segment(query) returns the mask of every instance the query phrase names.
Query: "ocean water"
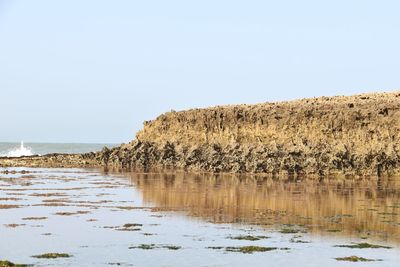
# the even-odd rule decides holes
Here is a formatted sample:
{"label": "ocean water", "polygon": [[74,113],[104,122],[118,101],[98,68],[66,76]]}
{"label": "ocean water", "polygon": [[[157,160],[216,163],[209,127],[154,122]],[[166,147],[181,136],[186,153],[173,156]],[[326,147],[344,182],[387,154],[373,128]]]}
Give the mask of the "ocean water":
{"label": "ocean water", "polygon": [[22,156],[39,155],[43,155],[53,153],[85,153],[90,152],[97,151],[101,150],[104,146],[111,147],[117,146],[117,144],[101,144],[89,143],[91,144],[83,143],[23,143],[25,142],[17,143],[12,143],[0,142],[0,156],[17,157]]}

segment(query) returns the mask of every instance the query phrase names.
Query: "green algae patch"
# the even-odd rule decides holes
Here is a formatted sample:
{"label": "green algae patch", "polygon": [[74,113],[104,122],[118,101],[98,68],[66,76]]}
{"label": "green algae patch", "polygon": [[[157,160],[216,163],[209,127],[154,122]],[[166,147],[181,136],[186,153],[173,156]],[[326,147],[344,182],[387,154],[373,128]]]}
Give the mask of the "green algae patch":
{"label": "green algae patch", "polygon": [[381,248],[386,249],[392,249],[392,247],[377,245],[366,243],[356,243],[358,244],[346,245],[337,245],[333,247],[337,247],[343,248],[360,249],[369,249],[367,248],[377,249]]}
{"label": "green algae patch", "polygon": [[383,261],[381,260],[368,259],[366,258],[356,256],[350,256],[348,257],[334,258],[338,261],[356,262],[368,262],[379,261]]}
{"label": "green algae patch", "polygon": [[58,212],[53,215],[63,216],[67,216],[82,215],[92,213],[89,211],[79,211],[75,212]]}
{"label": "green algae patch", "polygon": [[252,254],[256,252],[265,252],[277,250],[279,248],[274,247],[270,247],[252,246],[244,246],[242,247],[227,247],[226,246],[225,251],[230,252],[238,252],[246,254]]}
{"label": "green algae patch", "polygon": [[132,223],[127,223],[129,224],[125,224],[122,226],[105,226],[102,228],[109,229],[113,229],[117,231],[141,231],[142,224]]}
{"label": "green algae patch", "polygon": [[33,265],[22,264],[18,264],[10,262],[11,261],[0,260],[0,267],[26,267],[31,266]]}
{"label": "green algae patch", "polygon": [[68,258],[72,257],[72,256],[66,253],[47,253],[45,254],[44,254],[32,256],[33,258],[42,259],[51,259],[64,258]]}
{"label": "green algae patch", "polygon": [[129,224],[125,224],[124,223],[123,228],[129,228],[138,227],[142,227],[143,225],[144,224],[132,223],[127,223]]}
{"label": "green algae patch", "polygon": [[138,249],[147,250],[151,250],[156,248],[156,245],[154,244],[141,244],[141,245],[134,247],[129,247],[129,249]]}
{"label": "green algae patch", "polygon": [[279,231],[281,234],[296,234],[300,232],[300,230],[296,229],[288,228],[284,228]]}
{"label": "green algae patch", "polygon": [[141,231],[140,227],[144,226],[142,224],[134,223],[127,223],[129,224],[125,224],[120,228],[115,229],[118,231]]}
{"label": "green algae patch", "polygon": [[118,228],[114,230],[119,231],[124,231],[128,232],[137,231],[141,231],[141,228]]}
{"label": "green algae patch", "polygon": [[229,237],[229,239],[238,240],[256,241],[258,241],[263,239],[267,239],[270,237],[264,236],[256,236],[246,235],[243,235],[239,236]]}
{"label": "green algae patch", "polygon": [[130,247],[128,248],[131,249],[140,249],[145,250],[160,249],[177,250],[183,249],[182,248],[181,246],[171,245],[164,245],[146,244],[141,244],[141,245]]}
{"label": "green algae patch", "polygon": [[162,247],[162,248],[170,250],[179,250],[183,248],[181,246],[169,245],[165,245],[163,246]]}
{"label": "green algae patch", "polygon": [[225,248],[221,246],[209,246],[211,247],[207,247],[207,249],[217,250],[221,250]]}

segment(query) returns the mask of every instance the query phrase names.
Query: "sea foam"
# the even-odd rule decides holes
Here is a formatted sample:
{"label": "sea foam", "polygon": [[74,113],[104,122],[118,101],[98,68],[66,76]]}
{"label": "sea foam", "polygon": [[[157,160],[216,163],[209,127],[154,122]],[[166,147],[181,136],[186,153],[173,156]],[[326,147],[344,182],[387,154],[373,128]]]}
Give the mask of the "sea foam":
{"label": "sea foam", "polygon": [[14,157],[29,156],[33,155],[31,148],[27,147],[24,146],[24,142],[22,141],[21,141],[20,147],[15,148],[9,151],[5,156],[10,157]]}

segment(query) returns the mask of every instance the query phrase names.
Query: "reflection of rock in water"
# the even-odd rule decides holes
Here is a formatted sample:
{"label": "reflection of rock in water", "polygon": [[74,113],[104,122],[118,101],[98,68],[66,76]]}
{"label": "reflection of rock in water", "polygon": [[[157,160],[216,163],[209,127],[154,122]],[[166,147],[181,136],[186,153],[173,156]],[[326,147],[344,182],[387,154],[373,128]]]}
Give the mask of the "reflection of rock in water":
{"label": "reflection of rock in water", "polygon": [[175,174],[132,174],[132,181],[142,192],[145,201],[155,203],[157,207],[176,210],[185,210],[192,216],[201,217],[217,223],[234,222],[252,223],[267,226],[287,224],[305,225],[311,232],[341,233],[346,235],[380,237],[400,241],[400,179],[394,180],[379,180],[379,187],[377,180],[325,180],[321,181],[313,180],[304,180],[297,182],[267,179],[252,177]]}

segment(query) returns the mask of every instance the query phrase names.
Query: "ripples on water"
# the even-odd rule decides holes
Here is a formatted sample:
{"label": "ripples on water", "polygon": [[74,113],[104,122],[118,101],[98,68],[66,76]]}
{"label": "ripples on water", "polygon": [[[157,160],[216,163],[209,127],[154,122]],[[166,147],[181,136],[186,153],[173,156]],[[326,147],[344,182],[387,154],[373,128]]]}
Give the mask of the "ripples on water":
{"label": "ripples on water", "polygon": [[[7,168],[0,171],[0,258],[15,262],[39,265],[68,266],[255,266],[297,266],[337,266],[336,258],[356,256],[383,261],[356,263],[371,266],[398,266],[400,247],[400,178],[377,180],[310,180],[296,181],[244,176],[143,173],[117,173],[107,174],[96,170]],[[68,253],[73,257],[58,259],[37,259],[30,256],[51,252]],[[360,244],[361,243],[389,246],[393,249],[379,248],[356,249],[336,246]],[[265,251],[246,254],[244,248],[258,248]]]}

